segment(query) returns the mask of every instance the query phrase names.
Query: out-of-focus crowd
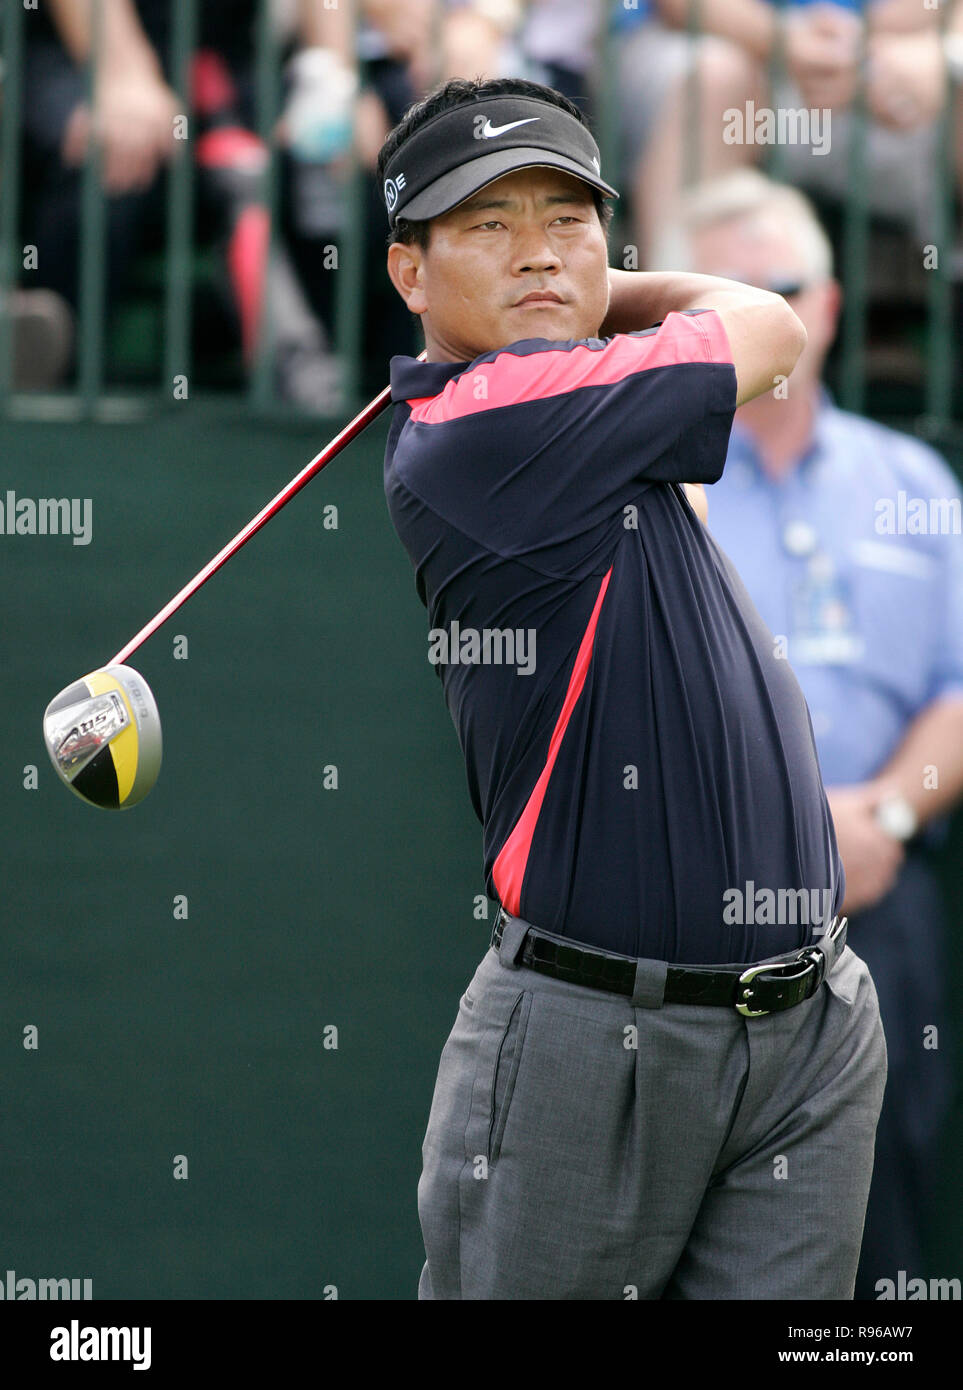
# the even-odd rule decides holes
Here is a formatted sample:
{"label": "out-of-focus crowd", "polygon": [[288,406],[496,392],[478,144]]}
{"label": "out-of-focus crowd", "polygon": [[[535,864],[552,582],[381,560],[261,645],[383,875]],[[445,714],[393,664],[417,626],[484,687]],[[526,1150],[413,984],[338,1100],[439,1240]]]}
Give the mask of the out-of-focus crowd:
{"label": "out-of-focus crowd", "polygon": [[[197,180],[196,244],[212,250],[215,270],[194,326],[202,354],[233,342],[246,372],[252,369],[262,302],[271,321],[276,391],[280,398],[321,410],[337,407],[341,382],[333,341],[335,249],[348,237],[345,171],[353,141],[365,177],[364,355],[377,376],[392,353],[414,346],[413,327],[392,295],[383,269],[384,211],[373,175],[379,146],[408,106],[448,77],[523,76],[555,87],[580,105],[597,131],[604,107],[610,115],[617,168],[605,174],[623,192],[617,224],[630,266],[665,264],[674,251],[661,237],[685,184],[777,158],[780,177],[832,207],[842,204],[852,183],[850,144],[855,99],[866,103],[866,190],[872,214],[896,235],[873,260],[873,293],[896,302],[913,290],[924,299],[920,246],[933,244],[939,225],[938,115],[950,108],[955,171],[963,164],[963,104],[956,100],[963,69],[963,2],[948,13],[910,0],[817,0],[778,6],[762,0],[666,0],[268,0],[282,66],[281,112],[273,137],[280,154],[280,222],[271,252],[261,176],[266,150],[257,133],[258,0],[198,0],[199,34],[186,93],[174,90],[171,0],[105,0],[96,116],[107,205],[107,306],[120,303],[139,255],[164,247],[166,179],[188,112]],[[92,45],[91,0],[41,0],[25,13],[21,244],[30,248],[13,301],[17,384],[23,389],[66,382],[74,359],[83,172],[92,127],[84,76]],[[943,248],[958,271],[959,248]]]}

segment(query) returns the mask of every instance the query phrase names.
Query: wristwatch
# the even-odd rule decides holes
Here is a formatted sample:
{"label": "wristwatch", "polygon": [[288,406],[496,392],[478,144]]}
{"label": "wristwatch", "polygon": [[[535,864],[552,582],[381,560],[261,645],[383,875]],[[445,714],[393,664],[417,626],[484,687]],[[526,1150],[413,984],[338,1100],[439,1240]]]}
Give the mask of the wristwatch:
{"label": "wristwatch", "polygon": [[942,47],[948,74],[953,84],[963,84],[963,32],[955,31],[942,36]]}
{"label": "wristwatch", "polygon": [[918,817],[913,807],[905,797],[898,795],[891,795],[882,800],[876,808],[876,819],[884,831],[897,840],[904,841],[911,839],[918,827]]}

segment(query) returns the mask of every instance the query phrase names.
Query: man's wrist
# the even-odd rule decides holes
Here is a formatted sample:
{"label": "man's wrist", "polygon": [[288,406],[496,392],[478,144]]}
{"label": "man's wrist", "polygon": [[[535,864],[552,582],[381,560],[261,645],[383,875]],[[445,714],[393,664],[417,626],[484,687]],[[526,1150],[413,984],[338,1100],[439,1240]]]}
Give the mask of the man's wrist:
{"label": "man's wrist", "polygon": [[139,47],[126,50],[119,54],[113,54],[106,50],[103,54],[98,75],[100,79],[115,83],[150,82],[165,82],[162,67],[153,49],[148,45],[143,50]]}
{"label": "man's wrist", "polygon": [[904,841],[912,838],[921,827],[922,816],[918,807],[897,778],[890,774],[881,774],[871,779],[867,786],[870,793],[873,816],[879,826],[895,839]]}
{"label": "man's wrist", "polygon": [[907,798],[899,794],[891,794],[883,797],[876,807],[876,819],[881,828],[892,837],[901,841],[907,841],[913,837],[919,828],[919,819],[915,810]]}
{"label": "man's wrist", "polygon": [[601,330],[604,335],[642,330],[664,321],[670,313],[683,313],[706,309],[720,309],[747,301],[777,301],[780,295],[721,277],[682,271],[627,271],[609,267],[610,302]]}
{"label": "man's wrist", "polygon": [[956,30],[943,35],[941,41],[944,60],[948,77],[954,85],[963,85],[963,31]]}

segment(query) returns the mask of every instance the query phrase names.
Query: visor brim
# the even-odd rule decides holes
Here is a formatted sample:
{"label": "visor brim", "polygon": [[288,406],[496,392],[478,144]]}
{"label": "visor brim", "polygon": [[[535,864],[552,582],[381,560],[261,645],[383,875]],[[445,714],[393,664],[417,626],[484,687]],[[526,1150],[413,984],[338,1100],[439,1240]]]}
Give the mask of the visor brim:
{"label": "visor brim", "polygon": [[528,147],[499,150],[470,161],[440,177],[393,213],[392,226],[399,217],[412,221],[427,220],[452,210],[472,195],[504,175],[528,167],[551,167],[571,174],[608,197],[620,197],[617,191],[575,159],[543,148]]}

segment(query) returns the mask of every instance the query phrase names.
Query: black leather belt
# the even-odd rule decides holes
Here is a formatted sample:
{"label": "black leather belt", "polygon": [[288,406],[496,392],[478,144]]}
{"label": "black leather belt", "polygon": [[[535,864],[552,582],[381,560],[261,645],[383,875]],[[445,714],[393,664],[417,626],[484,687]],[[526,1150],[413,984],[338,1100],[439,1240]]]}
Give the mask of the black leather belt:
{"label": "black leather belt", "polygon": [[[848,918],[836,916],[819,942],[768,962],[736,967],[709,967],[668,965],[663,1002],[729,1006],[748,1018],[785,1010],[812,997],[844,949]],[[515,964],[568,982],[628,996],[634,994],[637,962],[635,958],[594,949],[523,923],[527,928]],[[500,906],[490,944],[498,950],[506,921],[515,920]]]}

